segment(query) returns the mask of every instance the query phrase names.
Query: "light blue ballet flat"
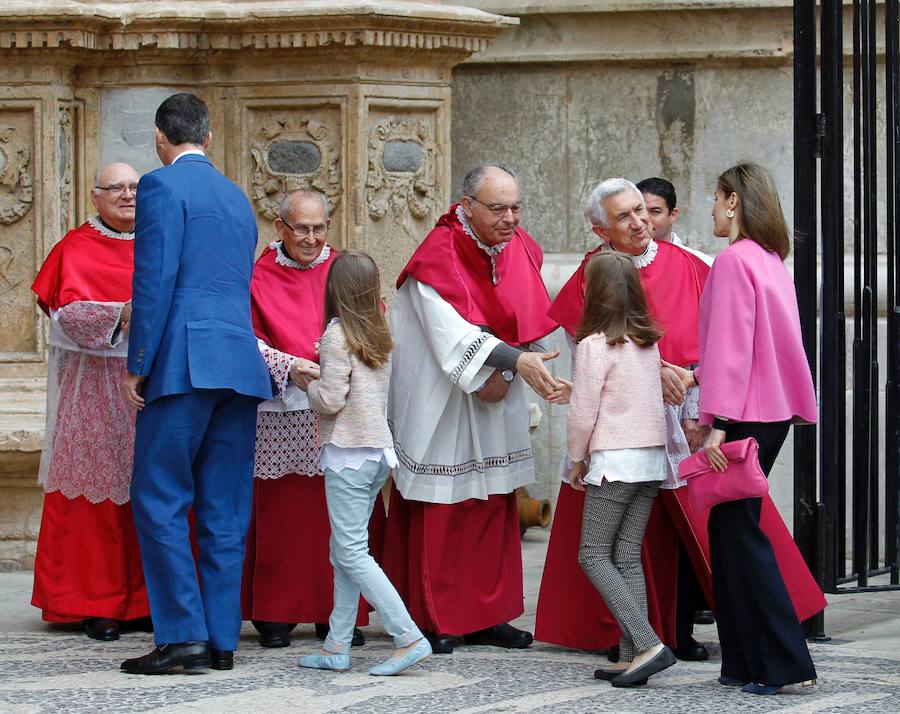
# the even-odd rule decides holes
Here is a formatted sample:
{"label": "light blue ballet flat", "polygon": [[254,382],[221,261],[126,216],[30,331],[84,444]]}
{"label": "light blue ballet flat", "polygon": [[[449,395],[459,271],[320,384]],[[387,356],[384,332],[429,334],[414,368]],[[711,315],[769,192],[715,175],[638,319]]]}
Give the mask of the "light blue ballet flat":
{"label": "light blue ballet flat", "polygon": [[378,676],[389,676],[396,675],[408,668],[428,658],[432,653],[432,649],[430,644],[427,639],[423,637],[416,644],[407,654],[400,658],[389,659],[371,668],[368,674]]}
{"label": "light blue ballet flat", "polygon": [[346,654],[335,654],[330,656],[320,655],[309,655],[300,657],[297,663],[300,667],[339,671],[348,671],[350,668],[350,656]]}

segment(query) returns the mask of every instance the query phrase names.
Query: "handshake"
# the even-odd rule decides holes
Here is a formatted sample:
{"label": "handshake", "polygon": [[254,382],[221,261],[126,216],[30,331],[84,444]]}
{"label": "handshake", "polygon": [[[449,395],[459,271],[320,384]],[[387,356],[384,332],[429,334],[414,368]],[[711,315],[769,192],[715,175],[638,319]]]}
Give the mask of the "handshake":
{"label": "handshake", "polygon": [[301,389],[305,391],[310,383],[320,378],[320,368],[317,363],[301,358],[296,358],[290,367],[289,379]]}

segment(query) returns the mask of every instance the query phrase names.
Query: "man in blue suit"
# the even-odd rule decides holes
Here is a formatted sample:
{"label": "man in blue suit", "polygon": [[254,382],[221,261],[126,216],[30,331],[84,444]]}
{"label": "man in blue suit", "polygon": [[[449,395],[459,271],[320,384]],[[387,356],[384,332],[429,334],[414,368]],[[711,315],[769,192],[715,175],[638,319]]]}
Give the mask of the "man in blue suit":
{"label": "man in blue suit", "polygon": [[[231,668],[241,626],[240,581],[251,502],[257,403],[272,396],[271,382],[251,326],[249,287],[257,238],[256,218],[244,193],[211,165],[204,152],[211,138],[206,104],[193,94],[175,94],[162,103],[156,113],[156,150],[164,166],[143,176],[138,186],[132,313],[126,378],[123,387],[127,400],[138,409],[131,496],[154,627],[157,648],[145,656],[123,661],[121,670],[136,674]],[[187,516],[193,507],[198,559],[192,553]]]}

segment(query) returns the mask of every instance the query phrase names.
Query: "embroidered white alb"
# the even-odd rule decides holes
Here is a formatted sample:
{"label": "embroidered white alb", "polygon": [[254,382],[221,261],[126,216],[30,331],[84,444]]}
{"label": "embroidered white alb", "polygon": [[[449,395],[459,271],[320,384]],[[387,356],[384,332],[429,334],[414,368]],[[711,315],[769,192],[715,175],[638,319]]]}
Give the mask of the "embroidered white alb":
{"label": "embroidered white alb", "polygon": [[104,236],[119,240],[134,240],[135,232],[122,232],[116,231],[103,223],[99,216],[93,216],[88,221],[89,225]]}
{"label": "embroidered white alb", "polygon": [[499,277],[496,267],[496,258],[503,250],[508,245],[508,241],[499,244],[494,246],[489,246],[480,241],[471,228],[461,205],[457,205],[456,211],[456,215],[461,224],[464,231],[476,244],[476,245],[490,257],[492,270],[492,284],[497,285],[499,281]]}
{"label": "embroidered white alb", "polygon": [[278,265],[303,270],[311,269],[325,262],[330,255],[331,249],[328,243],[324,245],[318,257],[310,263],[305,265],[293,260],[287,255],[283,249],[283,241],[274,241],[268,246],[276,251],[275,261]]}

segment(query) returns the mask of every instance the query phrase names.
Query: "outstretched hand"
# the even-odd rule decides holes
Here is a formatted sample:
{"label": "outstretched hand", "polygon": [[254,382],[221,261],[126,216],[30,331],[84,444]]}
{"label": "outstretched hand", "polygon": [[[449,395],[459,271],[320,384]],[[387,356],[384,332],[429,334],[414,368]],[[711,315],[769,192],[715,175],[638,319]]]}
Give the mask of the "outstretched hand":
{"label": "outstretched hand", "polygon": [[558,380],[559,386],[553,390],[547,398],[548,402],[553,404],[562,405],[568,404],[570,402],[573,389],[573,382],[560,378]]}
{"label": "outstretched hand", "polygon": [[558,349],[551,352],[522,352],[516,360],[516,371],[534,391],[547,400],[553,392],[561,386],[549,371],[544,363],[555,358],[560,354]]}

